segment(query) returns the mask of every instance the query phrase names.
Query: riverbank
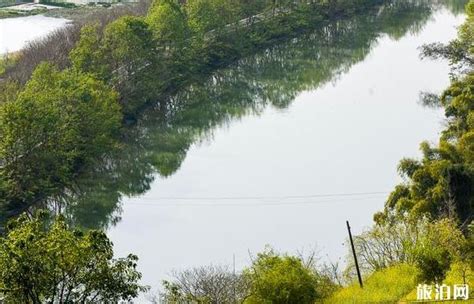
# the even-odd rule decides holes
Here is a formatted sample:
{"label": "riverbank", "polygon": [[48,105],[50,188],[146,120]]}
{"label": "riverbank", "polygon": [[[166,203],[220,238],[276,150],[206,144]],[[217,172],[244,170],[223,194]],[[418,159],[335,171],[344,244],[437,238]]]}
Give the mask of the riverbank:
{"label": "riverbank", "polygon": [[[158,126],[149,128],[141,118],[136,122],[137,129],[127,136],[131,142],[123,156],[116,159],[109,156],[91,171],[106,175],[102,180],[93,175],[87,182],[51,199],[43,206],[68,215],[68,220],[80,222],[82,227],[110,227],[121,223],[109,232],[118,250],[135,251],[141,255],[150,285],[168,271],[164,267],[182,267],[209,263],[226,262],[237,252],[237,266],[250,248],[257,253],[265,243],[271,243],[283,250],[293,250],[316,239],[325,241],[337,247],[345,236],[344,219],[353,219],[361,225],[371,222],[372,210],[362,203],[380,207],[384,197],[367,197],[348,199],[346,195],[361,194],[361,190],[383,190],[391,188],[395,169],[394,153],[409,154],[402,146],[415,147],[420,140],[429,137],[436,128],[436,116],[424,115],[415,104],[420,88],[436,91],[445,86],[442,82],[447,80],[447,66],[421,65],[419,61],[417,46],[450,33],[456,23],[450,15],[441,14],[431,19],[430,10],[408,10],[403,14],[391,14],[386,11],[357,20],[352,18],[321,28],[320,33],[296,38],[259,52],[258,56],[243,59],[243,64],[230,69],[220,69],[211,76],[205,89],[195,85],[181,90],[167,102],[156,102],[157,112],[145,111]],[[54,73],[43,73],[35,79],[51,79],[68,84],[79,78],[69,73],[62,74],[50,69]],[[263,113],[266,104],[275,106],[260,120],[245,115]],[[29,94],[43,96],[40,85],[29,89]],[[326,201],[311,196],[338,195]],[[292,195],[307,196],[295,201],[287,198]],[[300,100],[293,108],[288,107],[294,98]],[[199,143],[211,141],[217,144],[208,147]],[[82,95],[94,98],[93,89]],[[183,262],[182,252],[192,252]],[[123,201],[123,197],[135,195],[134,199]],[[422,40],[416,33],[424,32]],[[382,170],[387,176],[375,174]],[[76,94],[73,101],[82,100]],[[63,199],[56,206],[51,203]]]}

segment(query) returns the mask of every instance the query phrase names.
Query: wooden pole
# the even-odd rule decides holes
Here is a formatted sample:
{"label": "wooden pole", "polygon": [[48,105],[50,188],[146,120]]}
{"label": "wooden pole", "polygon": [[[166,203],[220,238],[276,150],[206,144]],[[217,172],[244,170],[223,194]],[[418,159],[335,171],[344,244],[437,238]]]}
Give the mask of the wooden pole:
{"label": "wooden pole", "polygon": [[237,279],[236,278],[235,261],[235,254],[233,254],[233,294],[234,302],[235,304],[237,303],[236,292],[236,283]]}
{"label": "wooden pole", "polygon": [[359,267],[356,253],[355,249],[351,232],[351,227],[350,229],[349,221],[346,221],[347,227],[351,245],[352,250],[355,264],[357,272],[358,278],[359,283],[361,288],[363,288],[363,284],[361,275]]}

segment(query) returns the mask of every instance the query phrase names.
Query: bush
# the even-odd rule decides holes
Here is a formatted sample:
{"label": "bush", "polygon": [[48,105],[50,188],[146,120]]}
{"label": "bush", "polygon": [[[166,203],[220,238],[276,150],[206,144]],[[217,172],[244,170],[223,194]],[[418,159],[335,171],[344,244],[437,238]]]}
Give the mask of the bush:
{"label": "bush", "polygon": [[328,303],[336,303],[340,304],[349,303],[394,303],[396,302],[415,288],[418,281],[416,281],[419,270],[414,266],[406,264],[401,264],[377,271],[364,279],[364,289],[360,288],[358,283],[354,283],[351,285],[338,291],[331,297],[323,302]]}
{"label": "bush", "polygon": [[282,256],[278,255],[271,250],[258,254],[257,259],[253,262],[252,266],[244,271],[244,276],[250,285],[250,296],[246,299],[245,303],[250,304],[276,304],[299,303],[299,304],[312,303],[318,298],[317,289],[318,278],[312,271],[305,267],[300,259],[292,256]]}
{"label": "bush", "polygon": [[447,219],[443,219],[428,224],[427,228],[424,234],[420,235],[416,242],[412,244],[407,251],[414,256],[414,261],[420,270],[418,280],[425,283],[440,282],[444,279],[448,270],[453,262],[463,259],[463,252],[467,245],[466,240],[461,231],[457,227],[457,222]]}

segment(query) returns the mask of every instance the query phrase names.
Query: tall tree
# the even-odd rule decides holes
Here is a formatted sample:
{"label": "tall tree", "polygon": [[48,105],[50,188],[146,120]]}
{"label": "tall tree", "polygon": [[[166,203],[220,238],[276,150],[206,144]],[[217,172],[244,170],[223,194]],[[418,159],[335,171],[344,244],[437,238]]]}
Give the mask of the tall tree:
{"label": "tall tree", "polygon": [[78,167],[101,155],[115,144],[115,136],[120,126],[121,117],[117,94],[101,82],[88,75],[72,70],[59,71],[51,64],[41,64],[36,70],[31,79],[16,99],[0,106],[0,158],[2,162],[0,169],[0,180],[2,180],[4,194],[1,199],[25,203],[52,193],[69,182]]}

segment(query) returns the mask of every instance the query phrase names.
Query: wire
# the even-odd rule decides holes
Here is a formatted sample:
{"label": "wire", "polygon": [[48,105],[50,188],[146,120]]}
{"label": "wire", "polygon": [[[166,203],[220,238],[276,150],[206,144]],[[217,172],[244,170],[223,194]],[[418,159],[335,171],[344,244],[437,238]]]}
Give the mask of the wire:
{"label": "wire", "polygon": [[[162,203],[158,201],[148,202],[150,203],[140,202],[141,201],[136,202],[130,201],[129,205],[142,205],[146,206],[169,207],[248,207],[271,206],[277,206],[300,205],[312,205],[328,203],[346,203],[354,201],[364,201],[383,198],[382,193],[378,193],[378,196],[373,196],[371,192],[371,197],[363,197],[347,198],[343,200],[334,200],[336,199],[328,200],[305,201],[283,202],[267,202],[245,203]],[[140,200],[142,199],[136,198]]]}
{"label": "wire", "polygon": [[138,199],[143,200],[152,200],[154,201],[165,200],[214,200],[212,201],[221,200],[276,200],[299,199],[317,198],[332,197],[351,197],[356,196],[379,195],[385,195],[390,192],[386,191],[384,192],[366,192],[344,193],[318,194],[299,195],[287,196],[249,196],[233,197],[229,196],[221,197],[143,197]]}

